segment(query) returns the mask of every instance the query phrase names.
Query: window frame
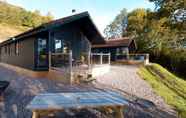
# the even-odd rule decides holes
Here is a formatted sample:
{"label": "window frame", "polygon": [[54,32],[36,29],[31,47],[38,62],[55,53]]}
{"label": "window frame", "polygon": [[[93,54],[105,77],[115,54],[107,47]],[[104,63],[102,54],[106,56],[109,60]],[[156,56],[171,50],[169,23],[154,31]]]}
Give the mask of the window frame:
{"label": "window frame", "polygon": [[19,50],[20,46],[19,41],[16,41],[15,44],[15,51],[14,52],[17,57],[19,54]]}
{"label": "window frame", "polygon": [[6,55],[7,55],[8,49],[7,50],[7,45],[4,46],[5,52],[4,50],[5,54]]}
{"label": "window frame", "polygon": [[8,54],[10,57],[11,53],[11,44],[8,44]]}

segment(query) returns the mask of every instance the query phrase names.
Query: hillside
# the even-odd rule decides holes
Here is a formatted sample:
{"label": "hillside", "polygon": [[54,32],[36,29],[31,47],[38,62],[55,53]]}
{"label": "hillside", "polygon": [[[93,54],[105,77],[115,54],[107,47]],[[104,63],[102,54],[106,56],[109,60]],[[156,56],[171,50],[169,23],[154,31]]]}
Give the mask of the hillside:
{"label": "hillside", "polygon": [[165,101],[168,104],[175,108],[181,118],[186,118],[186,81],[174,75],[167,70],[161,66],[157,64],[152,64],[152,65],[141,67],[139,71],[139,75],[150,84],[157,94],[161,96]]}
{"label": "hillside", "polygon": [[26,28],[23,27],[11,26],[10,25],[1,23],[0,26],[0,42],[1,42],[8,39],[10,37],[12,37],[16,35],[21,33],[22,32],[26,31],[28,28],[24,27]]}
{"label": "hillside", "polygon": [[49,21],[53,19],[52,15],[49,12],[46,16],[42,16],[38,10],[37,10],[33,12],[28,11],[23,8],[16,6],[10,4],[5,2],[0,1],[0,42],[5,40],[10,37],[14,36],[22,32],[32,28],[37,27],[37,26]]}

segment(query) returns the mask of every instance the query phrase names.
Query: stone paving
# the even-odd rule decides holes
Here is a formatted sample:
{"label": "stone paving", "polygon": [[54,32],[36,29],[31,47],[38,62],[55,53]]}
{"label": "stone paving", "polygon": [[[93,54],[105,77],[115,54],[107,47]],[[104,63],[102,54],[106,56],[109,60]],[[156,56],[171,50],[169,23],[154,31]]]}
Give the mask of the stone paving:
{"label": "stone paving", "polygon": [[[33,114],[27,108],[26,110],[26,105],[32,100],[34,96],[40,93],[51,92],[58,92],[79,91],[95,91],[109,89],[116,91],[115,89],[111,89],[111,87],[97,83],[96,85],[72,85],[74,86],[69,85],[65,85],[59,81],[49,80],[45,78],[31,78],[26,76],[20,75],[14,72],[3,67],[0,67],[0,80],[5,80],[10,82],[10,85],[4,94],[4,100],[0,102],[0,118],[31,118],[31,114]],[[135,90],[131,90],[129,88],[127,92],[121,92],[128,100],[130,104],[129,105],[124,111],[124,114],[126,118],[175,118],[175,116],[171,114],[167,111],[164,111],[155,107],[148,108],[138,102],[136,102],[136,97],[132,96],[127,93]],[[76,111],[66,111],[56,114],[56,116],[51,118],[114,118],[114,114],[112,112],[111,114],[99,109],[82,109],[84,110]],[[122,82],[123,87],[124,86],[128,86],[133,87],[129,84],[131,83],[126,83]],[[119,73],[121,73],[123,66],[119,69]],[[112,76],[114,77],[113,80],[117,79],[117,77]],[[111,80],[107,81],[105,82],[110,82]],[[43,118],[47,118],[49,117],[45,117]],[[131,69],[128,70],[132,71]],[[115,73],[114,70],[113,73]],[[112,78],[107,78],[110,79]]]}

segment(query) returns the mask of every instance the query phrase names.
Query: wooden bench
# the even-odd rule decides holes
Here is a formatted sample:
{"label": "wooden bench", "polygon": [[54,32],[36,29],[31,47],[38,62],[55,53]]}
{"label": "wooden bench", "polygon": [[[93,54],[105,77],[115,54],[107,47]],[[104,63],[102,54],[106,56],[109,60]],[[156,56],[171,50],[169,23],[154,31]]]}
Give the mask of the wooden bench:
{"label": "wooden bench", "polygon": [[74,109],[93,108],[113,108],[116,112],[116,117],[119,118],[124,118],[123,113],[123,108],[128,104],[127,100],[120,95],[116,93],[112,92],[104,92],[106,91],[100,92],[79,92],[59,93],[49,93],[37,95],[30,103],[27,107],[27,109],[30,109],[33,113],[32,118],[39,118],[43,113],[48,114],[51,112],[60,111],[68,109]]}
{"label": "wooden bench", "polygon": [[8,81],[0,81],[0,96],[2,101],[3,96],[2,96],[7,87],[8,87],[9,83]]}

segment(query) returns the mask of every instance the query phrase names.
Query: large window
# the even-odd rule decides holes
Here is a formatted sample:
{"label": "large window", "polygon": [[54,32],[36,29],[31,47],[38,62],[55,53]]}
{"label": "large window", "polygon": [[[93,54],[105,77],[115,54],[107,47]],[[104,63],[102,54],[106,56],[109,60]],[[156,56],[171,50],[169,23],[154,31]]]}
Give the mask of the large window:
{"label": "large window", "polygon": [[117,48],[117,49],[116,51],[117,55],[127,55],[128,53],[128,48],[126,47],[120,47],[122,48]]}
{"label": "large window", "polygon": [[62,41],[58,39],[55,39],[55,52],[57,53],[62,52]]}
{"label": "large window", "polygon": [[59,39],[55,39],[55,53],[68,53],[69,51],[69,45],[66,41]]}
{"label": "large window", "polygon": [[47,39],[42,38],[38,38],[38,42],[37,57],[37,66],[40,67],[46,67],[48,63],[47,47]]}

